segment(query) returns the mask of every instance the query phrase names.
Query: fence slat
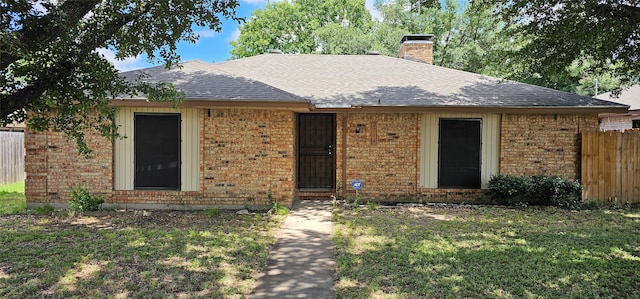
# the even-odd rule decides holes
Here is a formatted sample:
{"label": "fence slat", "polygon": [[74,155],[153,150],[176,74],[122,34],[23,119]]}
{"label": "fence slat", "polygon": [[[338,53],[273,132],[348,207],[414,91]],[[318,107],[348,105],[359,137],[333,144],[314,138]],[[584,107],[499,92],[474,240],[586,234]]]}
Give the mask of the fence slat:
{"label": "fence slat", "polygon": [[10,132],[0,131],[0,184],[6,184],[25,181],[25,177],[24,158],[25,158],[24,137],[24,132]]}
{"label": "fence slat", "polygon": [[629,130],[624,132],[585,132],[582,136],[582,183],[585,187],[582,198],[589,199],[595,199],[603,201],[616,201],[620,203],[640,203],[640,130]]}

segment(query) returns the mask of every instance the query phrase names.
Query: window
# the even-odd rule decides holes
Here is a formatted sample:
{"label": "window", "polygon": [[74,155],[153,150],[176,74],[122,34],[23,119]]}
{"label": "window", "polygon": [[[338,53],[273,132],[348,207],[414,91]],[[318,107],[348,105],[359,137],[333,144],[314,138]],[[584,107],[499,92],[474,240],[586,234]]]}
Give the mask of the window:
{"label": "window", "polygon": [[438,188],[480,188],[481,184],[481,180],[480,176],[481,170],[481,133],[482,119],[451,119],[441,118],[439,122],[439,139]]}
{"label": "window", "polygon": [[134,128],[134,150],[135,172],[134,185],[135,189],[171,189],[175,190],[180,189],[180,161],[180,114],[145,114],[135,113]]}
{"label": "window", "polygon": [[640,128],[640,119],[634,119],[636,120],[632,120],[632,128]]}
{"label": "window", "polygon": [[420,133],[420,178],[419,183],[421,188],[462,188],[466,189],[487,188],[491,176],[498,173],[500,156],[500,128],[501,118],[499,114],[426,113],[422,115]]}
{"label": "window", "polygon": [[200,109],[186,108],[179,109],[163,108],[120,107],[116,116],[116,124],[119,128],[119,133],[127,137],[121,139],[117,137],[114,141],[114,190],[161,190],[200,191],[200,185]]}

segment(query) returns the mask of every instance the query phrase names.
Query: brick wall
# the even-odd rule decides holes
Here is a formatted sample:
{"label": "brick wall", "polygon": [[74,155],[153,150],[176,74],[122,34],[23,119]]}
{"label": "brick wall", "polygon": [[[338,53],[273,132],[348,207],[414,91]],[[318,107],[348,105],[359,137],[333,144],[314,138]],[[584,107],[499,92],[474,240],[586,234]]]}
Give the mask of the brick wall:
{"label": "brick wall", "polygon": [[[109,141],[94,133],[87,134],[87,141],[94,152],[89,159],[78,156],[74,143],[67,141],[63,134],[58,132],[35,133],[29,130],[25,134],[27,183],[26,192],[28,203],[59,203],[68,201],[68,187],[76,184],[87,185],[91,192],[107,193],[107,202],[121,204],[224,206],[262,205],[268,203],[269,193],[273,199],[285,204],[291,204],[295,195],[296,141],[296,114],[290,111],[240,109],[211,109],[210,113],[200,113],[200,190],[187,192],[167,191],[113,191],[113,146]],[[364,186],[360,193],[363,199],[376,199],[382,201],[472,201],[485,195],[481,190],[419,188],[420,113],[337,113],[336,156],[337,187],[346,181],[346,188],[341,188],[340,195],[353,197],[350,182],[355,179],[363,180]],[[594,115],[534,115],[504,114],[501,121],[500,170],[503,174],[526,175],[551,174],[567,176],[572,179],[579,177],[579,132],[598,130],[598,118]],[[343,147],[345,140],[348,146],[345,153]]]}
{"label": "brick wall", "polygon": [[632,115],[627,115],[623,116],[608,116],[600,118],[600,131],[607,131],[616,130],[623,131],[628,129],[632,129]]}
{"label": "brick wall", "polygon": [[270,111],[227,109],[211,109],[211,118],[204,114],[203,119],[202,150],[203,172],[202,179],[203,200],[209,199],[239,204],[266,203],[270,192],[273,199],[288,204],[292,203],[294,188],[294,176],[295,114],[290,111]]}
{"label": "brick wall", "polygon": [[[346,173],[347,187],[344,195],[354,194],[350,184],[355,179],[361,180],[364,186],[360,193],[363,197],[390,198],[400,199],[416,197],[418,174],[419,130],[419,114],[403,114],[399,113],[383,114],[375,114],[349,114],[346,123],[346,140],[348,145],[346,155]],[[341,157],[342,144],[338,143],[338,157]],[[341,123],[338,122],[338,136],[342,136]],[[337,169],[342,168],[341,159],[338,159]],[[359,134],[355,131],[359,128]]]}
{"label": "brick wall", "polygon": [[433,58],[433,44],[430,42],[406,42],[401,45],[399,52],[399,57],[405,59],[416,59],[426,63],[432,64]]}
{"label": "brick wall", "polygon": [[518,175],[561,175],[571,179],[578,179],[580,175],[580,155],[581,149],[579,132],[598,130],[598,115],[569,115],[557,114],[541,115],[503,114],[501,128],[502,132],[501,137],[500,170],[501,174]]}
{"label": "brick wall", "polygon": [[110,196],[112,188],[112,146],[110,141],[94,131],[85,132],[85,140],[92,152],[89,157],[80,156],[74,141],[68,140],[63,133],[51,131],[39,132],[27,129],[25,133],[25,146],[26,150],[25,165],[25,170],[27,174],[25,192],[27,203],[45,202],[58,203],[69,201],[69,188],[78,185],[88,187],[92,193],[100,193]]}
{"label": "brick wall", "polygon": [[267,205],[269,196],[281,203],[291,204],[293,199],[294,139],[295,128],[294,113],[290,111],[271,111],[232,109],[212,109],[211,114],[201,113],[200,125],[201,131],[199,142],[201,146],[200,190],[187,192],[166,190],[113,190],[113,145],[109,140],[91,132],[87,133],[86,140],[93,153],[89,159],[78,156],[75,143],[69,142],[61,132],[27,132],[25,139],[27,154],[25,166],[27,174],[26,193],[28,203],[65,203],[70,199],[68,187],[78,184],[88,187],[92,193],[102,193],[106,195],[106,202],[121,205],[135,205],[153,207],[189,205],[207,206],[212,205],[222,206]]}

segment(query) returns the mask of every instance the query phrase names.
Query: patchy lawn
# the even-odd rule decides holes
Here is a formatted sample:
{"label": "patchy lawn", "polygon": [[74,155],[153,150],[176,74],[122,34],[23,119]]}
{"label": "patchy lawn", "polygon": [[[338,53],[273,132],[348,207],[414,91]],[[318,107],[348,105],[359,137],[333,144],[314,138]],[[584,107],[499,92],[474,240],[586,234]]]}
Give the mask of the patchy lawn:
{"label": "patchy lawn", "polygon": [[25,185],[24,181],[19,183],[10,184],[4,185],[0,185],[0,215],[22,213],[26,211],[25,192]]}
{"label": "patchy lawn", "polygon": [[449,206],[382,209],[371,210],[362,207],[358,210],[337,211],[334,215],[338,279],[337,286],[338,298],[477,298],[481,297],[504,298],[599,298],[640,298],[640,210],[609,210],[573,211],[551,208],[512,209],[496,207],[457,208]]}
{"label": "patchy lawn", "polygon": [[154,212],[147,214],[128,212],[98,212],[75,217],[61,216],[13,215],[0,216],[0,298],[40,298],[44,297],[67,298],[71,297],[90,298],[176,298],[233,298],[242,297],[251,291],[254,275],[258,273],[266,262],[269,247],[275,242],[275,231],[285,217],[281,216],[242,215],[200,212]]}

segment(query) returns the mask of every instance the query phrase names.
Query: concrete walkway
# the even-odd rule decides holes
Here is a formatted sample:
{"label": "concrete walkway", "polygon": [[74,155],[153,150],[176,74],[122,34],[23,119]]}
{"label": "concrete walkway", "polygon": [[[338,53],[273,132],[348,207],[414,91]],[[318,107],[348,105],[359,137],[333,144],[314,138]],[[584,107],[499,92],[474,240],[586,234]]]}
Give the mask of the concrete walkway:
{"label": "concrete walkway", "polygon": [[331,201],[322,201],[304,200],[296,203],[279,231],[276,243],[270,252],[266,267],[257,279],[254,289],[248,298],[334,298],[334,273],[335,261],[332,238],[333,234],[333,228],[331,212]]}

